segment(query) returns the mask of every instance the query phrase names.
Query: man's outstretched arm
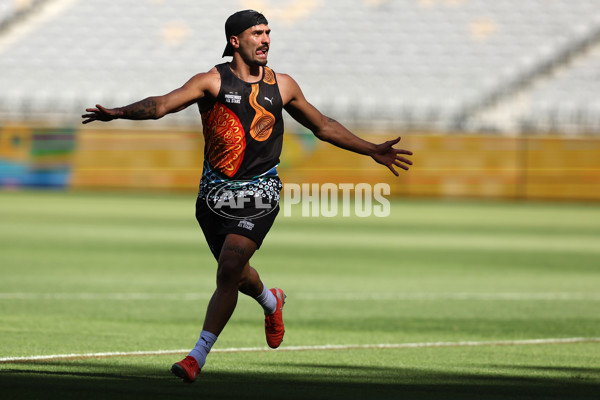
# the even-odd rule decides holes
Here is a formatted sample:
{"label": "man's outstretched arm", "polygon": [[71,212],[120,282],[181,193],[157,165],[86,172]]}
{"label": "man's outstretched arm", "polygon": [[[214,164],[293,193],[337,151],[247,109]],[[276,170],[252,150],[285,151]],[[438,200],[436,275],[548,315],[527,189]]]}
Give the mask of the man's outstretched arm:
{"label": "man's outstretched arm", "polygon": [[392,147],[400,141],[401,137],[379,144],[371,143],[355,135],[334,119],[325,116],[306,100],[299,86],[290,76],[280,74],[278,78],[282,91],[286,111],[297,121],[312,131],[317,138],[333,144],[338,147],[361,154],[370,156],[377,162],[388,167],[395,176],[399,175],[394,166],[407,170],[413,162],[402,155],[413,155],[411,151]]}
{"label": "man's outstretched arm", "polygon": [[97,104],[95,108],[86,108],[87,114],[82,115],[83,120],[82,123],[85,124],[96,121],[110,121],[116,119],[145,120],[146,119],[157,119],[161,118],[167,114],[180,111],[201,100],[210,89],[213,77],[210,72],[195,75],[181,87],[163,96],[152,96],[126,106],[117,108],[107,108]]}

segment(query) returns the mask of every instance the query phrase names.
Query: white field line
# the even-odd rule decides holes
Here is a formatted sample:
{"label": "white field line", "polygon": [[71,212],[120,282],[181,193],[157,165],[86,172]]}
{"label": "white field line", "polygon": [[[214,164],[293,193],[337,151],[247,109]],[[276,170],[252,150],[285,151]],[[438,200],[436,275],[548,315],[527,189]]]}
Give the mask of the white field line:
{"label": "white field line", "polygon": [[[425,342],[390,344],[374,344],[324,345],[280,347],[277,351],[291,352],[296,351],[321,351],[375,349],[403,349],[426,348],[459,347],[511,346],[536,345],[588,343],[600,343],[600,337],[577,337],[575,338],[551,338],[516,340],[482,341],[436,342]],[[102,358],[140,356],[173,355],[189,353],[189,349],[180,349],[176,350],[137,351],[127,352],[107,352],[72,354],[61,354],[0,358],[0,364],[5,363],[31,362],[57,360]],[[219,353],[266,352],[274,350],[265,347],[249,347],[245,348],[237,348],[213,349],[210,354]]]}
{"label": "white field line", "polygon": [[[368,300],[378,301],[403,300],[467,300],[496,301],[500,300],[513,301],[532,301],[577,300],[600,301],[600,293],[544,292],[513,292],[483,293],[471,292],[443,293],[428,292],[408,293],[382,292],[307,292],[294,294],[293,299],[311,301],[334,300],[363,301]],[[101,300],[124,301],[149,301],[153,300],[170,301],[196,301],[207,300],[212,296],[212,292],[186,293],[147,293],[137,292],[109,293],[79,292],[69,293],[65,292],[49,293],[21,292],[0,292],[0,300],[76,300],[87,301]]]}

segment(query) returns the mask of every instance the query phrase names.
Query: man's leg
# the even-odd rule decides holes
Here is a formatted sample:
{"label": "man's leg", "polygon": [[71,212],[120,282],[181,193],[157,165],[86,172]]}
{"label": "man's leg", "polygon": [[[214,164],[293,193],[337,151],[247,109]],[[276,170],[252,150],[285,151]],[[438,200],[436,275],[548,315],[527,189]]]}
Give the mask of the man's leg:
{"label": "man's leg", "polygon": [[263,308],[265,315],[270,315],[276,312],[278,304],[276,295],[263,284],[257,271],[247,263],[246,265],[239,286],[239,291],[244,294],[249,296],[256,300],[259,304]]}
{"label": "man's leg", "polygon": [[205,362],[206,358],[217,338],[227,323],[236,307],[238,296],[238,291],[243,274],[249,260],[257,248],[256,243],[250,239],[236,234],[227,234],[218,259],[217,280],[217,287],[208,305],[202,332],[195,347],[184,360],[173,365],[171,370],[176,375],[189,382],[194,382]]}
{"label": "man's leg", "polygon": [[247,263],[244,268],[240,282],[238,288],[240,292],[244,294],[253,298],[257,297],[263,292],[264,286],[257,271]]}
{"label": "man's leg", "polygon": [[239,286],[239,291],[253,298],[262,306],[265,316],[265,331],[267,343],[271,348],[278,348],[282,341],[285,331],[282,315],[282,308],[285,302],[285,295],[282,290],[277,288],[271,289],[266,288],[261,280],[257,271],[248,264],[246,264]]}
{"label": "man's leg", "polygon": [[235,234],[228,234],[223,245],[218,261],[217,280],[217,287],[210,301],[208,306],[204,323],[203,330],[210,332],[217,336],[219,335],[232,315],[237,303],[239,286],[245,268],[249,260],[256,250],[256,243],[247,237]]}

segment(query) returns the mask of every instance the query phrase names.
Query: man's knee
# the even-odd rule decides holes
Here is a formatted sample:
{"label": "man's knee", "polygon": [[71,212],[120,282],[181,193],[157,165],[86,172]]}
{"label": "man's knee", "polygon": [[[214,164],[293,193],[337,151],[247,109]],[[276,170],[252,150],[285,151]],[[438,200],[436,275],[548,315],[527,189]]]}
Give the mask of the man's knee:
{"label": "man's knee", "polygon": [[223,257],[219,261],[217,273],[217,283],[224,284],[233,284],[237,285],[240,281],[242,279],[243,265],[238,259]]}
{"label": "man's knee", "polygon": [[252,240],[242,236],[232,234],[228,235],[222,248],[218,262],[217,283],[222,284],[234,285],[238,286],[243,279],[247,269],[245,267],[256,248],[256,244]]}

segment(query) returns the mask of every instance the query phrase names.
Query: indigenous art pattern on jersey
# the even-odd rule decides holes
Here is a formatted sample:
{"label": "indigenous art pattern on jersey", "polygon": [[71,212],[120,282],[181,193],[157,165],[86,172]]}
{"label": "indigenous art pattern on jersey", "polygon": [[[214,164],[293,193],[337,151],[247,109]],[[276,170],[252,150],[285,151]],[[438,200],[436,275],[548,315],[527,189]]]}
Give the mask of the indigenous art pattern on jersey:
{"label": "indigenous art pattern on jersey", "polygon": [[272,132],[275,121],[275,117],[268,111],[259,104],[258,105],[257,99],[259,92],[259,84],[252,84],[252,91],[250,97],[250,104],[256,112],[250,128],[250,133],[253,139],[259,141],[263,141],[269,138]]}
{"label": "indigenous art pattern on jersey", "polygon": [[258,82],[245,82],[234,74],[227,62],[215,66],[221,80],[219,92],[214,102],[205,110],[202,106],[201,111],[205,144],[204,157],[207,165],[223,180],[240,181],[252,181],[270,171],[278,165],[282,147],[284,126],[282,113],[283,103],[277,81],[277,75],[269,68],[263,66],[263,78]]}
{"label": "indigenous art pattern on jersey", "polygon": [[263,67],[264,71],[263,81],[267,84],[271,85],[275,85],[276,83],[275,74],[273,70],[267,67]]}
{"label": "indigenous art pattern on jersey", "polygon": [[236,115],[223,104],[217,103],[210,111],[202,114],[202,121],[204,129],[204,134],[206,150],[206,157],[211,165],[226,175],[232,177],[238,170],[242,162],[246,145],[244,130],[242,124]]}

